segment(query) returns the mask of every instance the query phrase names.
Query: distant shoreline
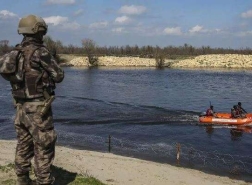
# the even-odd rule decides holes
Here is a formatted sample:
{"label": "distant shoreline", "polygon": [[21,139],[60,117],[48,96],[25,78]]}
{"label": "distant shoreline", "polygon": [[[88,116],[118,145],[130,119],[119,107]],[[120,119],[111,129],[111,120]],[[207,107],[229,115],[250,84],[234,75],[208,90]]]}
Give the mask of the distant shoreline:
{"label": "distant shoreline", "polygon": [[[238,69],[245,69],[252,70],[252,55],[228,54],[213,54],[211,55],[202,55],[188,59],[180,60],[176,60],[166,59],[163,67],[176,68],[193,68],[191,69],[203,68]],[[104,56],[102,57],[98,57],[98,66],[115,67],[156,67],[156,62],[154,58],[125,57]],[[61,66],[68,66],[81,67],[90,66],[89,62],[87,57],[82,57],[70,55],[68,57],[68,61]],[[62,55],[63,58],[67,56],[67,55]]]}

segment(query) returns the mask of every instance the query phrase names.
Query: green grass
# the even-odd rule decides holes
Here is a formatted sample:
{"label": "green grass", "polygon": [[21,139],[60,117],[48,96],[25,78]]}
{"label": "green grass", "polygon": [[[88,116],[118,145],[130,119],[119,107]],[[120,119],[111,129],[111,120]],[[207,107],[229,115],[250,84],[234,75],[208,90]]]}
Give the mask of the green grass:
{"label": "green grass", "polygon": [[7,179],[9,180],[5,180],[1,182],[0,180],[0,182],[5,185],[15,185],[16,184],[16,180],[12,179]]}
{"label": "green grass", "polygon": [[0,171],[3,172],[7,173],[12,170],[14,169],[14,164],[10,164],[12,163],[9,164],[5,166],[0,166]]}
{"label": "green grass", "polygon": [[67,185],[104,185],[103,183],[87,174],[83,175],[78,174],[76,173],[70,172],[62,168],[61,168],[54,166],[53,165],[53,169],[52,169],[54,177],[56,178],[56,180],[55,184],[64,185],[64,184]]}
{"label": "green grass", "polygon": [[[55,166],[54,165],[52,169],[53,173],[53,176],[56,178],[55,185],[105,185],[105,184],[91,176],[87,174],[81,175],[83,174],[79,174],[72,172],[70,172],[62,168],[60,168]],[[5,176],[4,177],[3,179],[0,179],[0,184],[9,185],[15,185],[16,181],[16,176],[14,170],[14,164],[9,164],[5,166],[0,166],[0,170],[1,176]],[[33,172],[32,171],[31,176],[34,176]]]}

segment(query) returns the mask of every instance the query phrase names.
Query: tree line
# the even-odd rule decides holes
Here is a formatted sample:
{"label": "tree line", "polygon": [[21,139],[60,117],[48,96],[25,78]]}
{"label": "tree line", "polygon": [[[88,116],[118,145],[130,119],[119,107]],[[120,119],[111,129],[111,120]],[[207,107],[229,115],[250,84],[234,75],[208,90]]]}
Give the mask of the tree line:
{"label": "tree line", "polygon": [[[85,55],[91,58],[95,63],[96,57],[101,56],[127,56],[149,58],[155,58],[159,57],[171,59],[176,59],[186,57],[202,55],[211,54],[243,54],[248,55],[252,54],[252,49],[247,47],[238,49],[226,48],[211,48],[210,46],[194,47],[186,43],[182,46],[169,46],[163,47],[147,45],[148,46],[141,46],[141,47],[137,45],[133,46],[128,45],[122,46],[99,46],[92,40],[87,38],[82,40],[81,41],[82,46],[75,46],[71,44],[66,46],[62,42],[58,40],[54,40],[49,36],[44,36],[44,42],[45,44],[53,54],[68,54]],[[2,55],[14,48],[14,46],[9,46],[9,40],[0,40],[0,55]]]}

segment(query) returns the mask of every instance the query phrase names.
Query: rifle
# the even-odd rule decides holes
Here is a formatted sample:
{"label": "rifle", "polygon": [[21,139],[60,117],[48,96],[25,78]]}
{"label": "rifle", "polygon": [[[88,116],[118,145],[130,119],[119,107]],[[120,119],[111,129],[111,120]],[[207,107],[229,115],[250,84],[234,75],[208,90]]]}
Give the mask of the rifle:
{"label": "rifle", "polygon": [[51,105],[55,98],[54,94],[53,96],[51,96],[45,100],[43,106],[42,104],[42,109],[40,111],[40,115],[43,116],[47,113],[48,109],[52,106]]}

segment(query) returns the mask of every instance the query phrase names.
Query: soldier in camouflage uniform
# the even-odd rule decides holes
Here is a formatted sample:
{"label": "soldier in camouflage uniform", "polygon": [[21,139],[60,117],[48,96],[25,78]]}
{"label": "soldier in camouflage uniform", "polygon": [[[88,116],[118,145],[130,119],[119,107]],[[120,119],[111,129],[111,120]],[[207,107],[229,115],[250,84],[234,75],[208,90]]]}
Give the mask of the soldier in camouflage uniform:
{"label": "soldier in camouflage uniform", "polygon": [[[55,180],[51,173],[51,168],[55,154],[55,144],[57,137],[56,133],[54,129],[52,112],[50,103],[48,100],[53,100],[54,95],[55,83],[60,83],[64,77],[64,73],[48,50],[43,44],[43,37],[47,31],[47,26],[43,19],[34,15],[28,15],[20,20],[18,29],[18,33],[23,35],[24,37],[21,43],[15,47],[13,51],[4,55],[0,60],[0,68],[7,64],[13,60],[18,61],[15,77],[1,76],[10,81],[12,88],[12,94],[15,101],[16,109],[15,128],[17,135],[17,143],[15,159],[15,171],[17,175],[17,185],[27,185],[35,183],[38,185],[46,185],[53,184]],[[32,182],[29,177],[29,173],[31,169],[31,160],[34,156],[34,166],[36,178],[36,182]]]}

